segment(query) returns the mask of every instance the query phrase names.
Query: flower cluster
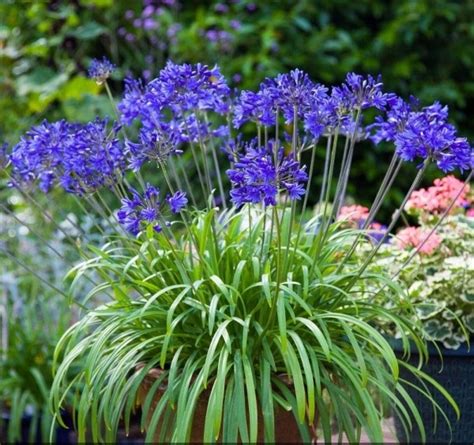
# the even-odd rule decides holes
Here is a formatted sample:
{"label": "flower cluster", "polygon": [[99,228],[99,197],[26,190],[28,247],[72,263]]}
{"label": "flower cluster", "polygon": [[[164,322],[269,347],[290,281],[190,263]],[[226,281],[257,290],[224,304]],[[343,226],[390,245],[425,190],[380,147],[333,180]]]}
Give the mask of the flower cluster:
{"label": "flower cluster", "polygon": [[185,142],[200,143],[210,136],[219,137],[227,134],[227,126],[213,127],[206,117],[207,112],[222,114],[229,113],[229,100],[230,90],[217,67],[211,69],[204,65],[176,64],[169,62],[156,78],[145,86],[138,80],[129,79],[125,80],[125,93],[118,107],[123,125],[130,125],[135,121],[139,121],[141,128],[138,142],[128,142],[132,168],[138,168],[144,161],[156,159],[165,160],[169,155],[180,153],[179,146]]}
{"label": "flower cluster", "polygon": [[95,121],[79,126],[75,126],[75,130],[70,135],[69,144],[64,145],[64,158],[61,163],[62,173],[60,184],[65,190],[71,193],[81,194],[91,192],[103,186],[108,186],[113,184],[124,168],[125,164],[125,155],[122,142],[116,136],[118,128],[109,129],[107,120],[96,119]]}
{"label": "flower cluster", "polygon": [[255,141],[245,147],[244,151],[235,163],[234,168],[226,171],[232,183],[231,198],[233,203],[238,207],[246,203],[262,203],[266,205],[276,205],[278,192],[287,192],[290,199],[295,200],[300,199],[305,192],[304,184],[308,178],[304,168],[291,156],[285,156],[282,148],[277,149],[274,142],[267,147],[258,147]]}
{"label": "flower cluster", "polygon": [[418,214],[426,212],[430,214],[439,215],[446,211],[455,199],[451,213],[469,207],[471,199],[469,196],[470,188],[469,184],[465,184],[451,175],[447,176],[439,179],[435,179],[434,185],[427,188],[424,188],[414,191],[407,202],[405,209],[411,214]]}
{"label": "flower cluster", "polygon": [[61,121],[52,123],[44,122],[28,131],[13,148],[10,158],[13,168],[14,177],[15,181],[22,183],[30,183],[37,181],[40,189],[44,192],[48,192],[52,187],[56,177],[55,172],[58,167],[64,158],[65,146],[69,142],[71,125],[62,119]]}
{"label": "flower cluster", "polygon": [[334,87],[332,91],[332,96],[336,103],[341,114],[346,114],[358,109],[365,109],[370,107],[374,107],[378,109],[384,109],[390,96],[382,91],[383,84],[380,75],[376,78],[370,75],[366,77],[355,73],[347,73],[346,80],[340,87]]}
{"label": "flower cluster", "polygon": [[97,59],[93,59],[90,65],[88,73],[89,77],[95,80],[99,85],[105,82],[115,70],[116,66],[109,61],[105,56],[102,60]]}
{"label": "flower cluster", "polygon": [[351,205],[349,206],[345,206],[341,207],[338,217],[338,220],[342,220],[350,224],[355,224],[356,227],[359,227],[363,225],[369,216],[369,208],[359,205]]}
{"label": "flower cluster", "polygon": [[[341,207],[337,219],[339,221],[345,226],[359,229],[364,227],[369,216],[369,208],[359,205],[350,205]],[[367,235],[370,240],[376,243],[380,241],[385,236],[387,228],[386,226],[377,222],[372,222],[368,225]]]}
{"label": "flower cluster", "polygon": [[458,137],[455,127],[448,123],[448,110],[437,102],[430,106],[424,108],[420,111],[410,111],[411,107],[398,98],[388,101],[389,107],[386,121],[380,118],[372,128],[376,128],[375,133],[371,135],[373,140],[377,142],[384,140],[394,141],[397,155],[405,161],[432,159],[442,171],[448,172],[457,168],[462,171],[473,169],[473,149],[465,138]]}
{"label": "flower cluster", "polygon": [[383,141],[394,141],[397,134],[403,131],[406,123],[413,109],[416,109],[418,102],[416,98],[412,96],[408,103],[401,98],[393,95],[387,100],[386,116],[376,116],[374,124],[367,127],[369,131],[375,130],[370,135],[370,139],[377,144]]}
{"label": "flower cluster", "polygon": [[[222,146],[233,166],[227,171],[230,181],[232,202],[239,207],[246,203],[277,204],[280,192],[291,200],[298,200],[304,195],[308,175],[300,160],[305,149],[313,149],[321,136],[333,137],[336,145],[338,132],[345,137],[349,167],[354,142],[369,135],[375,142],[394,140],[397,155],[405,161],[434,160],[442,170],[472,168],[473,150],[466,140],[458,137],[453,126],[447,122],[447,108],[436,103],[420,110],[413,99],[409,104],[392,94],[383,92],[380,78],[349,73],[342,85],[329,89],[312,81],[305,73],[297,69],[262,82],[257,92],[243,91],[232,100],[231,91],[218,67],[168,62],[156,78],[145,84],[140,80],[126,79],[124,95],[118,105],[119,123],[112,124],[100,119],[84,124],[61,121],[52,123],[44,122],[30,130],[13,149],[10,158],[15,182],[38,183],[40,189],[47,193],[55,184],[74,194],[90,193],[106,185],[119,194],[118,186],[127,168],[137,172],[150,160],[162,167],[175,155],[182,154],[186,144],[190,144],[199,180],[206,176],[205,193],[212,190],[212,176],[220,173],[217,147]],[[454,190],[454,181],[446,178],[432,190],[415,192],[408,203],[408,208],[419,208],[424,205],[441,212]],[[156,197],[150,206],[135,191],[121,212],[121,220],[136,233],[142,221],[156,219],[150,210],[158,211]],[[347,219],[352,226],[365,229],[368,213],[360,208],[343,208],[339,217]],[[103,83],[115,68],[107,59],[92,61],[89,75]],[[232,122],[237,129],[248,121],[258,125],[258,137],[248,143],[245,134],[233,134]],[[373,125],[364,128],[362,111],[370,107],[380,114]],[[369,227],[375,238],[383,236],[385,228],[373,222]],[[172,210],[179,209],[185,197],[179,195],[168,201]],[[225,182],[218,176],[220,199],[225,200]],[[291,140],[291,154],[286,156],[284,148]],[[180,178],[176,178],[175,186],[181,189]],[[461,196],[458,205],[465,205],[465,198]],[[261,128],[281,124],[281,128]]]}
{"label": "flower cluster", "polygon": [[430,230],[423,229],[419,227],[406,227],[398,232],[395,239],[397,246],[401,249],[406,249],[419,248],[419,252],[422,254],[430,255],[434,253],[441,243],[441,238],[435,233],[430,234]]}
{"label": "flower cluster", "polygon": [[264,126],[271,126],[276,124],[277,113],[281,113],[284,118],[286,123],[291,123],[295,118],[304,119],[306,114],[315,106],[317,102],[325,100],[327,88],[313,82],[309,78],[305,73],[300,70],[296,69],[287,74],[279,75],[273,79],[267,79],[261,84],[258,92],[242,91],[234,107],[234,124],[237,128],[246,122],[251,121]]}
{"label": "flower cluster", "polygon": [[122,144],[117,137],[118,128],[109,129],[108,120],[97,120],[84,124],[69,123],[64,120],[52,123],[44,122],[28,131],[13,149],[10,157],[14,170],[14,180],[18,183],[32,183],[37,181],[40,189],[44,192],[48,192],[56,183],[71,193],[82,194],[113,183],[118,173],[124,168],[125,156]]}
{"label": "flower cluster", "polygon": [[[122,205],[117,214],[118,221],[124,226],[126,230],[135,235],[136,235],[145,227],[152,224],[154,229],[158,232],[162,231],[165,220],[162,215],[164,202],[160,198],[160,190],[148,183],[142,196],[136,189],[131,189],[132,198],[126,198],[122,199]],[[187,204],[186,193],[179,191],[169,196],[165,199],[173,213],[179,213]]]}

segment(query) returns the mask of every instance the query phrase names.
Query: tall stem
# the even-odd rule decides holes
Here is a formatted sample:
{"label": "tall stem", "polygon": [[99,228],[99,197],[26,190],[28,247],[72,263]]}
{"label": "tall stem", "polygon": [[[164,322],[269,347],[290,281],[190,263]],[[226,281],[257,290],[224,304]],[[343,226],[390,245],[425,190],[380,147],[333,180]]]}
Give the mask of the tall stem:
{"label": "tall stem", "polygon": [[[223,184],[221,170],[219,164],[217,156],[217,151],[214,142],[214,138],[210,138],[210,142],[212,155],[214,163],[214,167],[216,171],[216,175],[217,177],[219,190],[223,207],[226,209],[227,207],[226,199]],[[207,126],[209,124],[208,118],[206,113],[204,113],[204,118]]]}
{"label": "tall stem", "polygon": [[325,159],[323,173],[323,177],[322,179],[320,195],[318,203],[318,207],[319,211],[321,210],[324,197],[326,192],[325,193],[327,182],[327,178],[329,169],[330,157],[332,142],[332,136],[330,133],[327,138],[326,149]]}
{"label": "tall stem", "polygon": [[352,164],[352,160],[354,151],[355,143],[357,139],[357,135],[361,118],[361,111],[360,106],[357,110],[353,132],[350,141],[350,145],[345,164],[342,170],[343,170],[342,184],[337,188],[341,188],[340,189],[338,194],[336,194],[335,205],[333,211],[334,218],[339,214],[339,210],[343,203],[345,198],[346,190],[349,178],[350,169]]}
{"label": "tall stem", "polygon": [[430,160],[431,159],[427,158],[424,163],[422,167],[418,172],[411,186],[397,211],[395,213],[390,224],[382,237],[372,251],[370,252],[365,261],[359,270],[356,277],[354,277],[351,283],[350,287],[354,284],[357,279],[361,276],[372,260],[384,242],[385,242],[391,231],[395,226],[398,221],[403,210],[414,189],[418,186],[429,164]]}
{"label": "tall stem", "polygon": [[336,273],[339,273],[350,258],[354,252],[361,238],[364,234],[363,233],[371,224],[391,186],[398,173],[402,163],[402,160],[398,159],[396,153],[392,158],[392,160],[372,205],[367,218],[362,228],[362,232],[358,233],[349,250],[339,264]]}

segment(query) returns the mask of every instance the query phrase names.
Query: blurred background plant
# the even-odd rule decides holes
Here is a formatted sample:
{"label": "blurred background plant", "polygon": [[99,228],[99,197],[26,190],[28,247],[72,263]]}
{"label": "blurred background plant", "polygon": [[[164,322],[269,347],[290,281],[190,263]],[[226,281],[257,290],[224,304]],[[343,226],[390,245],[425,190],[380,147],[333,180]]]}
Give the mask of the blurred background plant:
{"label": "blurred background plant", "polygon": [[[407,302],[415,307],[414,322],[422,320],[423,332],[427,340],[435,341],[442,347],[455,350],[462,346],[467,346],[474,335],[474,195],[468,185],[450,175],[436,180],[433,185],[413,192],[406,205],[406,223],[414,223],[397,232],[390,241],[379,252],[376,261],[370,266],[373,271],[388,271],[392,276],[397,278],[402,286],[407,289]],[[395,302],[385,298],[379,293],[375,292],[373,298],[388,309],[395,307]],[[367,254],[367,246],[357,251],[359,259],[363,262]],[[440,217],[448,211],[446,219],[440,223]],[[398,338],[401,333],[394,330],[393,335]],[[436,228],[436,234],[431,232]],[[450,208],[453,200],[455,204]]]}
{"label": "blurred background plant", "polygon": [[[19,266],[18,261],[35,271],[39,276],[60,286],[64,275],[64,266],[59,258],[54,255],[42,241],[34,238],[26,226],[19,224],[17,218],[29,223],[34,223],[34,216],[30,208],[24,205],[18,195],[13,195],[8,206],[17,207],[17,214],[0,213],[0,309],[1,313],[0,380],[0,440],[4,443],[14,443],[35,442],[42,439],[44,443],[49,442],[49,435],[52,416],[48,408],[49,389],[52,382],[52,361],[55,346],[60,337],[68,327],[73,313],[70,306],[51,287],[44,284],[28,270]],[[65,253],[59,240],[54,247]],[[14,260],[4,252],[14,252]]]}
{"label": "blurred background plant", "polygon": [[54,350],[57,342],[68,327],[71,317],[71,308],[66,304],[58,304],[58,295],[45,289],[32,277],[26,274],[16,274],[3,272],[0,276],[0,285],[4,288],[1,303],[4,315],[2,322],[2,358],[0,366],[0,407],[1,411],[0,436],[2,443],[17,443],[33,442],[48,443],[52,419],[48,404],[49,392],[52,382],[52,363]]}
{"label": "blurred background plant", "polygon": [[[8,189],[0,186],[0,399],[0,443],[50,443],[50,431],[52,416],[49,406],[49,393],[52,382],[52,364],[54,350],[59,339],[75,319],[79,318],[78,306],[70,305],[66,295],[60,291],[64,286],[65,270],[77,261],[77,252],[71,247],[78,230],[66,218],[56,226],[50,223],[40,209],[27,200],[25,195],[16,190]],[[69,433],[64,430],[56,429],[57,443],[67,443]],[[83,286],[78,292],[83,296],[88,292]],[[86,221],[81,226],[86,227]]]}
{"label": "blurred background plant", "polygon": [[[421,103],[426,105],[436,99],[450,106],[452,118],[462,134],[473,136],[470,110],[474,108],[474,81],[470,75],[474,68],[474,58],[468,49],[474,45],[474,3],[445,0],[358,1],[339,0],[254,2],[245,0],[210,1],[146,0],[131,3],[106,0],[45,1],[26,4],[12,0],[5,0],[0,6],[0,139],[15,142],[22,131],[44,118],[56,119],[60,116],[79,121],[88,121],[97,114],[104,116],[113,112],[102,87],[86,77],[85,72],[91,58],[107,55],[119,68],[111,88],[121,90],[119,79],[128,74],[148,79],[156,75],[166,59],[212,64],[218,62],[226,76],[240,87],[255,88],[263,78],[298,67],[309,73],[314,80],[328,83],[340,82],[347,71],[382,74],[387,89],[406,96],[412,91],[418,92]],[[383,144],[377,152],[362,149],[355,153],[352,187],[349,191],[359,202],[366,204],[367,194],[380,179],[389,157]],[[396,183],[386,208],[402,197]],[[431,181],[435,173],[426,177]]]}

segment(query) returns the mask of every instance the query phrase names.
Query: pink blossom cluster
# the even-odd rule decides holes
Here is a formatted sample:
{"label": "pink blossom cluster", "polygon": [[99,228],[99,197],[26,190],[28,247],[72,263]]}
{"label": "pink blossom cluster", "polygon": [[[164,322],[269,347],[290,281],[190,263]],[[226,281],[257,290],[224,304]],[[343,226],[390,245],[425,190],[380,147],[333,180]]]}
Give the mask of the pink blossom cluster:
{"label": "pink blossom cluster", "polygon": [[[464,208],[470,205],[468,196],[470,189],[469,185],[465,184],[463,189],[463,182],[451,175],[435,180],[434,185],[425,189],[423,188],[412,193],[405,207],[406,211],[414,210],[418,210],[434,214],[441,214],[450,206],[452,201],[459,195],[452,209],[453,211],[462,207]],[[462,190],[461,194],[458,193]]]}
{"label": "pink blossom cluster", "polygon": [[347,222],[352,225],[358,226],[362,224],[366,221],[369,216],[369,209],[366,207],[358,205],[352,205],[346,206],[341,207],[338,217],[338,220]]}
{"label": "pink blossom cluster", "polygon": [[431,255],[438,247],[441,244],[442,240],[435,232],[430,235],[430,230],[423,229],[419,227],[408,227],[399,231],[396,236],[396,243],[398,247],[402,249],[415,248],[421,246],[419,250],[421,254]]}

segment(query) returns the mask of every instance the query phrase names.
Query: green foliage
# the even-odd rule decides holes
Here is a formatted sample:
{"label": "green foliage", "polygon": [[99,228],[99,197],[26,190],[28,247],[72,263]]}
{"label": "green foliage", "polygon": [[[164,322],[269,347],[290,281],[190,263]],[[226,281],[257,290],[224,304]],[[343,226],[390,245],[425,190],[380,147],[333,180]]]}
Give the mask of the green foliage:
{"label": "green foliage", "polygon": [[[35,281],[30,279],[28,284],[22,283],[20,287],[21,296],[8,293],[4,294],[8,298],[7,305],[0,307],[5,310],[5,317],[2,321],[2,328],[7,329],[8,337],[5,349],[1,348],[2,358],[0,362],[0,400],[3,410],[8,410],[8,425],[5,439],[10,443],[22,440],[22,420],[31,415],[29,426],[29,441],[34,442],[39,429],[44,442],[49,442],[49,435],[52,422],[52,415],[48,408],[49,391],[52,383],[52,362],[54,349],[58,340],[65,331],[70,317],[70,308],[66,305],[57,303],[57,296],[44,291]],[[5,283],[0,280],[1,287],[5,290]],[[16,281],[21,277],[15,277]]]}
{"label": "green foliage", "polygon": [[92,98],[100,103],[104,103],[97,95],[101,89],[93,81],[86,78],[84,74],[84,67],[88,64],[89,54],[97,43],[110,30],[94,20],[94,16],[100,16],[100,8],[80,7],[69,2],[16,2],[8,0],[0,4],[0,16],[2,20],[0,27],[0,105],[2,110],[0,120],[0,137],[9,141],[15,141],[20,134],[33,124],[44,118],[56,119],[59,111],[74,107],[77,113],[75,120],[90,119],[94,117],[98,109],[89,107]]}
{"label": "green foliage", "polygon": [[[23,440],[22,436],[23,420],[31,417],[29,423],[29,442],[36,441],[37,431],[41,431],[43,441],[49,441],[49,434],[52,421],[52,415],[48,408],[49,391],[52,383],[52,365],[53,353],[58,340],[66,330],[71,318],[71,310],[65,301],[58,301],[61,297],[26,271],[19,270],[0,254],[2,265],[0,272],[0,303],[2,338],[0,349],[0,404],[2,411],[2,416],[8,413],[8,421],[4,439],[10,443]],[[54,262],[48,261],[46,267],[33,266],[51,281],[57,281],[61,278],[55,275]],[[27,244],[32,247],[23,237],[23,248]],[[36,249],[32,248],[29,253],[34,254]],[[34,261],[28,261],[31,267]],[[40,260],[36,256],[35,261]]]}
{"label": "green foliage", "polygon": [[[88,312],[59,342],[56,353],[56,367],[51,399],[56,412],[64,405],[63,398],[69,394],[76,410],[79,441],[114,442],[120,421],[124,421],[127,429],[142,386],[152,368],[160,369],[159,376],[141,397],[142,427],[147,429],[146,442],[155,440],[185,443],[190,437],[194,411],[198,403],[206,404],[203,442],[256,442],[262,421],[265,442],[274,442],[275,407],[292,411],[305,441],[311,440],[310,428],[319,422],[326,442],[331,440],[331,418],[352,443],[358,442],[362,427],[373,442],[382,442],[381,418],[393,407],[409,427],[414,421],[423,432],[419,414],[398,376],[403,362],[398,361],[388,341],[372,325],[377,318],[394,323],[403,334],[405,348],[411,338],[424,358],[426,353],[413,324],[405,321],[405,309],[391,312],[357,298],[359,284],[370,282],[384,288],[384,295],[396,302],[403,290],[383,274],[366,273],[361,276],[349,260],[343,270],[336,272],[341,257],[353,241],[357,232],[330,227],[326,240],[316,230],[318,219],[309,222],[300,233],[298,226],[289,231],[290,211],[281,211],[281,228],[269,227],[269,218],[263,210],[244,210],[219,213],[214,209],[192,214],[186,227],[174,226],[175,237],[165,232],[158,234],[151,227],[136,240],[118,239],[93,252],[95,256],[75,268],[71,273],[78,276],[93,272],[102,278],[100,284],[87,296],[94,299],[108,291],[112,295],[104,305]],[[72,380],[68,375],[79,359],[84,365]],[[420,379],[426,379],[422,372],[413,369]],[[447,393],[435,385],[456,406]]]}
{"label": "green foliage", "polygon": [[[50,388],[52,383],[52,363],[54,350],[58,341],[70,324],[74,310],[69,306],[67,300],[39,277],[57,287],[61,287],[64,274],[64,267],[73,263],[74,256],[59,231],[54,231],[38,214],[38,209],[26,204],[21,193],[9,191],[8,195],[0,190],[0,377],[1,442],[20,443],[23,439],[22,430],[28,424],[30,442],[35,443],[39,431],[44,442],[50,442],[49,435],[53,417],[48,406]],[[63,223],[63,229],[68,230],[67,225]]]}

